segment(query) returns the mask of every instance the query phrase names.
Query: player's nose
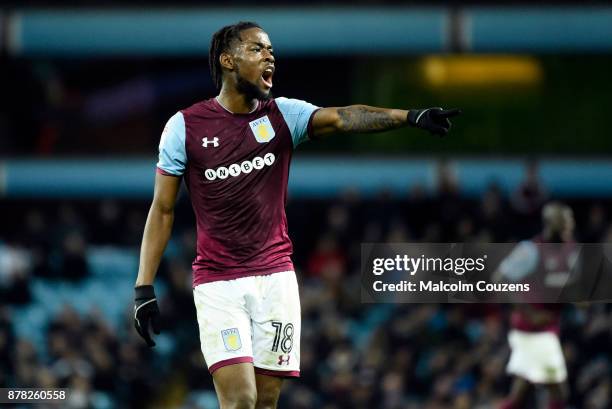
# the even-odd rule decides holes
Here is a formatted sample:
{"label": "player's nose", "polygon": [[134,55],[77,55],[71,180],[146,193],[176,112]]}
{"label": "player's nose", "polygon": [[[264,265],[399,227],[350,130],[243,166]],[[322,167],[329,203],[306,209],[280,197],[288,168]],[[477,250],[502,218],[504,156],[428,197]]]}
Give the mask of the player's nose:
{"label": "player's nose", "polygon": [[275,59],[273,55],[270,51],[266,50],[264,54],[264,60],[267,62],[275,63]]}

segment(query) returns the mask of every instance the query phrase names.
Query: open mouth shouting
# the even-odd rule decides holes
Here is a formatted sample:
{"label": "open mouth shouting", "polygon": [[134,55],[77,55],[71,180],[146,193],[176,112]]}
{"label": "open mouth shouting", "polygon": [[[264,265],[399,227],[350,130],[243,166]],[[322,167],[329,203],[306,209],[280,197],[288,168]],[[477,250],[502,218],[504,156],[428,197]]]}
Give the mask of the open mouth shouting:
{"label": "open mouth shouting", "polygon": [[272,80],[274,72],[275,69],[273,65],[268,65],[263,71],[261,77],[263,83],[266,88],[267,89],[271,89],[273,85]]}

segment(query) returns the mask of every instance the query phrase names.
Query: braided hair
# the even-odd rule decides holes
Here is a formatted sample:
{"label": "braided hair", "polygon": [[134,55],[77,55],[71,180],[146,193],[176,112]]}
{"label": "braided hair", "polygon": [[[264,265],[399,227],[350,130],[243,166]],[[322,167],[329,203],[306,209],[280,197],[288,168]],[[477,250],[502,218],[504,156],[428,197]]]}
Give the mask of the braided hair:
{"label": "braided hair", "polygon": [[213,82],[218,90],[220,90],[222,85],[222,68],[219,60],[221,53],[228,51],[233,41],[240,40],[240,35],[241,31],[252,28],[261,28],[257,23],[241,21],[235,24],[226,26],[222,28],[213,34],[209,52],[209,66]]}

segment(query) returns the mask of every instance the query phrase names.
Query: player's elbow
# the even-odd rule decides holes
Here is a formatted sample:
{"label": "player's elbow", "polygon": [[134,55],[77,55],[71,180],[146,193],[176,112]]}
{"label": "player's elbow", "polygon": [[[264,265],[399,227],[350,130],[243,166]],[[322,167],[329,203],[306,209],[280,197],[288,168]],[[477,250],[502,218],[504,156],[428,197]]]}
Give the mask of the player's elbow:
{"label": "player's elbow", "polygon": [[323,108],[317,111],[313,119],[313,139],[320,139],[330,135],[342,132],[344,128],[344,123],[339,112],[340,108],[331,107],[327,108]]}
{"label": "player's elbow", "polygon": [[174,203],[166,202],[168,201],[157,200],[153,200],[153,202],[151,206],[151,212],[154,212],[162,216],[166,216],[175,214],[174,213]]}

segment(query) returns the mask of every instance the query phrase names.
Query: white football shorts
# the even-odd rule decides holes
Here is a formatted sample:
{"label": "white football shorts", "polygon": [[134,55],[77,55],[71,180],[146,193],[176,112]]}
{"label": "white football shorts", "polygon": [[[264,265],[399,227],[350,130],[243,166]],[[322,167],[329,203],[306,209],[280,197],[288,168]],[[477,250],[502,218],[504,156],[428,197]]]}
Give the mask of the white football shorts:
{"label": "white football shorts", "polygon": [[276,273],[201,284],[194,288],[194,298],[197,314],[202,352],[211,374],[221,367],[234,364],[252,362],[256,373],[273,376],[288,377],[299,377],[300,351],[301,316],[298,286],[294,271],[285,271]]}
{"label": "white football shorts", "polygon": [[515,375],[537,384],[542,384],[563,383],[567,378],[567,371],[561,345],[558,336],[552,332],[527,332],[516,330],[511,330],[508,337],[511,350],[510,359],[506,369],[508,374]]}

